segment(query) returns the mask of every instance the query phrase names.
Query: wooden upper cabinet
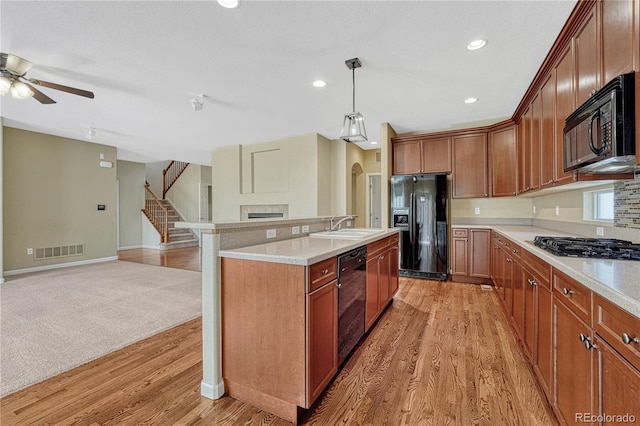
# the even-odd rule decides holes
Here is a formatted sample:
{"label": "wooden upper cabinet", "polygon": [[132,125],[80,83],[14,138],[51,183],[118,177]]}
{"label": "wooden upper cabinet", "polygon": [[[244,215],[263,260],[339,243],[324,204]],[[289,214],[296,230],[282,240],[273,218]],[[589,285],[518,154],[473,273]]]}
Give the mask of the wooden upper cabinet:
{"label": "wooden upper cabinet", "polygon": [[451,171],[451,138],[447,137],[442,137],[440,138],[426,139],[422,141],[422,173],[445,173]]}
{"label": "wooden upper cabinet", "polygon": [[[602,58],[602,86],[617,76],[634,70],[634,64],[637,71],[640,52],[640,47],[634,43],[634,18],[637,14],[638,2],[633,0],[607,0],[600,3],[601,20]],[[639,43],[636,38],[635,43]]]}
{"label": "wooden upper cabinet", "polygon": [[393,174],[443,173],[447,173],[451,171],[451,138],[447,137],[439,137],[427,138],[421,140],[393,141]]}
{"label": "wooden upper cabinet", "polygon": [[570,43],[561,56],[555,68],[555,83],[556,87],[555,92],[556,97],[555,100],[555,147],[555,173],[554,177],[556,185],[573,182],[574,172],[564,173],[564,127],[566,118],[574,111],[575,107],[574,85],[573,78],[573,67],[572,46]]}
{"label": "wooden upper cabinet", "polygon": [[541,103],[540,149],[540,186],[542,189],[548,187],[553,186],[554,182],[555,162],[555,153],[554,149],[556,144],[555,123],[555,108],[556,98],[555,94],[556,86],[556,80],[555,71],[552,70],[551,74],[549,75],[540,91]]}
{"label": "wooden upper cabinet", "polygon": [[413,174],[421,172],[421,141],[404,141],[402,142],[397,142],[393,143],[393,174]]}
{"label": "wooden upper cabinet", "polygon": [[475,198],[488,197],[487,149],[487,137],[486,133],[472,134],[452,137],[452,174],[453,198]]}
{"label": "wooden upper cabinet", "polygon": [[493,131],[489,133],[489,164],[491,172],[491,197],[510,196],[515,196],[516,194],[518,168],[517,166],[518,160],[516,130],[516,125],[504,129]]}
{"label": "wooden upper cabinet", "polygon": [[578,30],[574,38],[575,53],[576,105],[579,106],[583,103],[600,87],[599,78],[599,60],[598,33],[595,2],[594,5]]}
{"label": "wooden upper cabinet", "polygon": [[531,105],[530,114],[531,133],[530,156],[530,182],[532,191],[540,189],[540,168],[541,134],[541,119],[542,113],[541,96],[537,95],[534,99]]}
{"label": "wooden upper cabinet", "polygon": [[530,136],[529,123],[527,117],[527,113],[525,113],[517,124],[517,130],[518,134],[517,139],[518,169],[517,192],[519,194],[527,192],[530,188],[530,166],[528,162],[529,156],[528,152],[530,149]]}

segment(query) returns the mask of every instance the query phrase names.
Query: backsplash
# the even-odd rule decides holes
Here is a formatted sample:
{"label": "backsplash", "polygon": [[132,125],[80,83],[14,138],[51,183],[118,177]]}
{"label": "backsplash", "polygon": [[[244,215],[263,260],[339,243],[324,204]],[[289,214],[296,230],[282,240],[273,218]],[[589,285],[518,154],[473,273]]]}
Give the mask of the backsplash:
{"label": "backsplash", "polygon": [[627,228],[633,228],[640,229],[640,181],[635,180],[633,181],[619,181],[614,184],[614,223],[616,227]]}

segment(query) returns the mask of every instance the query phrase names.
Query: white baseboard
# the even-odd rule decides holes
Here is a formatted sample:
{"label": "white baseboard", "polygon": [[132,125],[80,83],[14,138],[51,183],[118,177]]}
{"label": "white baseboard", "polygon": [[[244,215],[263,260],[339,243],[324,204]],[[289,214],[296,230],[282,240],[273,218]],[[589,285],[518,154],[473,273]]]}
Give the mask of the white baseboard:
{"label": "white baseboard", "polygon": [[26,273],[43,271],[47,270],[78,266],[111,261],[118,260],[118,256],[112,256],[110,257],[98,258],[79,261],[56,264],[46,265],[35,267],[14,270],[8,271],[4,271],[4,275],[7,276],[22,274]]}
{"label": "white baseboard", "polygon": [[117,250],[119,251],[123,251],[128,250],[144,248],[143,247],[142,245],[136,245],[134,246],[129,246],[121,247]]}
{"label": "white baseboard", "polygon": [[151,249],[160,250],[160,246],[158,245],[142,245],[141,248],[147,249]]}
{"label": "white baseboard", "polygon": [[5,279],[2,277],[0,277],[0,284],[1,284],[5,283]]}
{"label": "white baseboard", "polygon": [[224,385],[224,381],[220,381],[217,385],[212,385],[203,381],[201,383],[201,395],[209,399],[213,399],[213,400],[221,398],[225,394]]}

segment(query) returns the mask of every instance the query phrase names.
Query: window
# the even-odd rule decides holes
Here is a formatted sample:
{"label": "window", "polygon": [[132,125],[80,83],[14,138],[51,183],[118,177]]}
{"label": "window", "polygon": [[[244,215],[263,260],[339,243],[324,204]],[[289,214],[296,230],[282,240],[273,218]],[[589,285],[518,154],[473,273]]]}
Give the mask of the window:
{"label": "window", "polygon": [[614,193],[613,189],[603,189],[605,190],[587,191],[584,194],[584,206],[583,210],[584,214],[583,217],[586,220],[606,222],[613,222],[614,218]]}

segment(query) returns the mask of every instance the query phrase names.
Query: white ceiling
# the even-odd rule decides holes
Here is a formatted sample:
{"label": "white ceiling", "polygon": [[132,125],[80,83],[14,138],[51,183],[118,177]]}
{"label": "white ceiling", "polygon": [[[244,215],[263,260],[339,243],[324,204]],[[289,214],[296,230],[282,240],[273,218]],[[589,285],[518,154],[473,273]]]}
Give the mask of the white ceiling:
{"label": "white ceiling", "polygon": [[[172,159],[210,165],[210,152],[218,146],[255,143],[315,132],[336,140],[339,135],[344,113],[351,111],[351,73],[343,61],[358,56],[364,65],[356,71],[356,109],[364,114],[370,141],[379,141],[381,123],[388,122],[399,133],[440,129],[463,123],[511,116],[573,8],[575,0],[539,1],[241,1],[240,7],[231,10],[220,7],[215,1],[0,1],[0,51],[20,56],[35,64],[26,76],[94,91],[95,99],[91,100],[42,87],[42,91],[59,103],[43,106],[33,99],[17,100],[7,96],[0,98],[0,112],[6,125],[85,141],[88,127],[96,128],[95,142],[118,147],[118,159],[144,162]],[[477,38],[489,39],[487,47],[473,53],[465,50],[466,43]],[[205,107],[194,112],[189,99],[204,93]],[[321,90],[310,84],[318,78],[328,82]],[[480,100],[474,104],[464,104],[463,99],[473,96]]]}

